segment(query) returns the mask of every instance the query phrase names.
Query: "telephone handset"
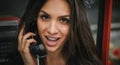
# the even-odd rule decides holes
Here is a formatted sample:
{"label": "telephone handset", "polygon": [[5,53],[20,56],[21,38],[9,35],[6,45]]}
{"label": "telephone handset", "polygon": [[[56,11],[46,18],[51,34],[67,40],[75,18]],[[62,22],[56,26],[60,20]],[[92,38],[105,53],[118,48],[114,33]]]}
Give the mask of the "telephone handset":
{"label": "telephone handset", "polygon": [[38,32],[36,23],[32,23],[28,25],[25,25],[26,28],[25,29],[26,34],[28,32],[32,32],[36,34],[36,36],[32,37],[38,42],[36,43],[31,43],[29,47],[30,51],[31,54],[36,57],[39,56],[39,58],[45,58],[47,54],[46,50],[41,40],[40,39]]}
{"label": "telephone handset", "polygon": [[45,58],[47,54],[47,53],[44,46],[42,42],[39,41],[41,40],[38,40],[36,36],[33,38],[37,40],[37,43],[34,43],[30,44],[30,48],[29,46],[30,52],[33,54],[31,55],[37,56],[38,54],[39,58]]}

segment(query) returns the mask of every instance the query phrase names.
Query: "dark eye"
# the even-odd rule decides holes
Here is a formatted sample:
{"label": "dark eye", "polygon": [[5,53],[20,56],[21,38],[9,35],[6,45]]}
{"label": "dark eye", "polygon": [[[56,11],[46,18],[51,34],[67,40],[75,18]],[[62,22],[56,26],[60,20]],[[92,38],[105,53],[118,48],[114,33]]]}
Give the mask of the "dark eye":
{"label": "dark eye", "polygon": [[48,20],[49,18],[49,16],[47,15],[42,15],[40,16],[42,20]]}
{"label": "dark eye", "polygon": [[61,18],[60,22],[61,21],[64,25],[65,24],[69,22],[69,19],[65,18]]}

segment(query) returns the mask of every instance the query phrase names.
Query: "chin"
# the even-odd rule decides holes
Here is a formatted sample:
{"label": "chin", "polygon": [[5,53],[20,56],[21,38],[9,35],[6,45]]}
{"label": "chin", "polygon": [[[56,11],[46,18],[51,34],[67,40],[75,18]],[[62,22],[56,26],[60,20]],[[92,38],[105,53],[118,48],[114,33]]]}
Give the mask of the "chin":
{"label": "chin", "polygon": [[50,47],[48,48],[47,46],[46,48],[49,53],[53,53],[58,52],[58,48]]}

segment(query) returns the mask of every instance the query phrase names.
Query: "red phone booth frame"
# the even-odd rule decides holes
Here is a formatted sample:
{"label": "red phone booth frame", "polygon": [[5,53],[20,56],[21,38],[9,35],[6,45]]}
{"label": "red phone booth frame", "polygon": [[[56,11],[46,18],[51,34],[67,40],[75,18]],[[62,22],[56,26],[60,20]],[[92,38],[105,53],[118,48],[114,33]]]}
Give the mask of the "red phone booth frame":
{"label": "red phone booth frame", "polygon": [[97,39],[97,45],[99,56],[102,61],[103,65],[108,65],[109,50],[110,36],[111,25],[112,19],[112,3],[113,5],[112,0],[99,0],[99,12],[98,16],[99,14],[98,20],[98,24]]}

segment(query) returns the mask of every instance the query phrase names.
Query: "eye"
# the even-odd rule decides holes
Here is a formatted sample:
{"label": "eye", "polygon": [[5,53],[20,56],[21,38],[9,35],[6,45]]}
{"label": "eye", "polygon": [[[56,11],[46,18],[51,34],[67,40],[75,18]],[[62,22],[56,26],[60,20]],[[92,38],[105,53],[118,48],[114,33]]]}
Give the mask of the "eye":
{"label": "eye", "polygon": [[47,21],[49,18],[49,16],[47,15],[42,15],[40,16],[43,21]]}
{"label": "eye", "polygon": [[65,24],[69,23],[70,20],[67,18],[62,18],[60,19],[61,23]]}

